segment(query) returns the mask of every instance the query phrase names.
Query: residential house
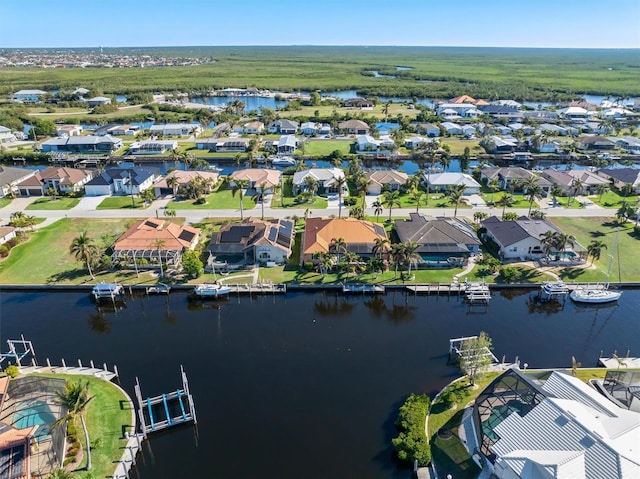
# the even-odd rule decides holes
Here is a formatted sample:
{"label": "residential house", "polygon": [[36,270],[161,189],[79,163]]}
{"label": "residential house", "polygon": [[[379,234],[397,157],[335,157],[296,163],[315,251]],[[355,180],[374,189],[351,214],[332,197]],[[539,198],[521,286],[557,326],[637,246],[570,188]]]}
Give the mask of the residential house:
{"label": "residential house", "polygon": [[142,132],[141,126],[136,125],[125,124],[127,125],[119,125],[111,126],[108,130],[108,134],[115,136],[135,136]]}
{"label": "residential house", "polygon": [[18,183],[19,196],[44,196],[49,188],[53,189],[58,193],[67,193],[80,191],[84,185],[94,177],[94,171],[92,170],[61,167],[49,167]]}
{"label": "residential house", "polygon": [[615,148],[615,142],[605,137],[595,135],[593,136],[585,136],[581,137],[577,140],[578,144],[578,147],[584,150],[596,150],[601,151],[606,150],[610,150]]}
{"label": "residential house", "polygon": [[477,118],[481,113],[475,105],[464,103],[445,103],[438,105],[436,111],[439,116],[450,119],[455,118]]}
{"label": "residential house", "polygon": [[439,137],[441,133],[440,131],[440,127],[431,123],[426,122],[424,123],[416,123],[415,126],[418,133],[426,135],[429,137]]}
{"label": "residential house", "polygon": [[518,131],[518,130],[522,131],[524,135],[529,135],[533,134],[535,130],[532,126],[528,125],[519,122],[515,122],[513,123],[509,123],[508,126],[512,131],[513,132]]}
{"label": "residential house", "polygon": [[[338,179],[345,178],[345,174],[343,170],[339,168],[312,168],[296,172],[295,171],[293,178],[293,191],[295,195],[306,191],[307,187],[307,178],[313,178],[317,183],[319,193],[337,193],[338,189],[336,185]],[[348,193],[346,182],[342,188],[343,195]]]}
{"label": "residential house", "polygon": [[48,94],[48,92],[36,89],[28,89],[26,90],[21,90],[16,92],[12,95],[12,99],[17,102],[26,103],[38,103],[42,101],[42,97]]}
{"label": "residential house", "polygon": [[[569,478],[573,479],[600,478],[635,479],[640,476],[640,451],[639,447],[640,414],[611,398],[609,390],[605,393],[567,372],[549,371],[534,376],[514,368],[510,368],[493,381],[476,399],[469,424],[475,424],[473,438],[466,440],[478,445],[475,449],[489,476],[501,479]],[[623,379],[607,375],[604,384],[616,384],[616,388],[632,397]]]}
{"label": "residential house", "polygon": [[603,122],[592,121],[590,122],[586,122],[579,125],[580,131],[587,134],[594,134],[598,135],[607,134],[611,134],[614,132],[614,128],[610,125]]}
{"label": "residential house", "polygon": [[284,135],[286,136],[281,136],[276,147],[278,155],[285,156],[292,156],[298,146],[298,140],[295,136],[291,135]]}
{"label": "residential house", "polygon": [[130,146],[127,153],[133,155],[160,155],[166,152],[176,150],[178,147],[178,142],[174,140],[145,140],[133,142]]}
{"label": "residential house", "polygon": [[316,260],[319,253],[337,253],[332,247],[332,241],[342,238],[345,242],[347,252],[354,253],[363,258],[369,258],[373,256],[373,249],[377,240],[388,240],[387,234],[382,224],[351,218],[332,218],[312,217],[306,219],[303,235],[300,259],[301,263]]}
{"label": "residential house", "polygon": [[578,169],[570,169],[565,172],[574,179],[574,183],[577,179],[584,186],[577,193],[581,195],[595,195],[600,185],[608,184],[609,182],[601,176],[591,171]]}
{"label": "residential house", "polygon": [[498,249],[498,256],[503,260],[525,260],[538,259],[545,255],[541,237],[548,231],[560,233],[561,231],[546,219],[530,219],[526,217],[521,217],[516,220],[509,221],[505,221],[493,216],[481,222],[486,231],[482,236],[484,240],[488,239],[495,243]]}
{"label": "residential house", "polygon": [[625,167],[627,168],[622,168],[600,169],[597,173],[608,181],[612,181],[615,187],[619,189],[623,188],[624,186],[628,184],[632,185],[636,194],[640,194],[640,169]]}
{"label": "residential house", "polygon": [[611,107],[613,108],[608,108],[601,110],[598,114],[599,117],[605,120],[624,121],[627,117],[635,115],[631,111],[625,108],[617,107]]}
{"label": "residential house", "polygon": [[364,121],[352,119],[338,123],[338,128],[343,134],[358,135],[370,135],[370,127]]}
{"label": "residential house", "polygon": [[496,153],[511,153],[515,151],[518,145],[516,139],[503,138],[496,136],[490,136],[486,142],[487,147],[491,152]]}
{"label": "residential house", "polygon": [[[275,187],[281,184],[282,174],[280,170],[261,168],[248,168],[234,171],[230,176],[230,180],[239,181],[243,180],[247,182],[248,189],[255,189],[256,191],[259,189],[264,193],[273,193]],[[261,190],[264,184],[264,191]]]}
{"label": "residential house", "polygon": [[578,106],[572,106],[557,110],[557,112],[560,118],[573,120],[580,119],[587,119],[593,114],[588,110]]}
{"label": "residential house", "polygon": [[92,108],[97,106],[110,105],[112,102],[111,98],[106,97],[102,96],[99,96],[86,100],[88,107]]}
{"label": "residential house", "polygon": [[528,119],[533,121],[542,122],[550,122],[558,120],[558,115],[556,112],[545,110],[537,110],[533,111],[524,111],[523,114],[524,119]]}
{"label": "residential house", "polygon": [[371,136],[367,135],[358,135],[356,138],[356,153],[364,153],[377,152],[380,148],[380,140],[377,140]]}
{"label": "residential house", "polygon": [[506,106],[512,107],[518,110],[522,110],[522,104],[514,100],[507,100],[501,99],[494,101],[490,102],[491,105],[495,105]]}
{"label": "residential house", "polygon": [[166,124],[152,125],[149,129],[152,135],[167,136],[184,136],[199,135],[202,131],[202,127],[198,124],[176,123],[168,123]]}
{"label": "residential house", "polygon": [[635,155],[640,155],[640,139],[633,137],[620,137],[616,142],[617,146],[625,150],[627,153]]}
{"label": "residential house", "polygon": [[181,226],[175,223],[150,217],[136,222],[124,233],[120,236],[113,246],[113,252],[111,256],[113,262],[126,261],[134,261],[140,257],[152,261],[159,260],[175,267],[181,265],[182,254],[187,250],[194,250],[198,243],[201,229],[185,225]]}
{"label": "residential house", "polygon": [[521,167],[492,167],[490,168],[481,168],[480,173],[481,183],[488,184],[495,179],[497,180],[499,189],[505,191],[522,191],[522,184],[533,176],[536,180],[536,184],[541,188],[541,196],[547,196],[553,184],[549,180],[526,169]]}
{"label": "residential house", "polygon": [[0,197],[18,194],[18,184],[36,174],[37,170],[33,170],[8,166],[4,166],[0,165]]}
{"label": "residential house", "polygon": [[249,139],[235,138],[226,138],[220,139],[208,138],[204,140],[197,140],[196,145],[197,149],[209,149],[210,151],[221,152],[246,152],[249,148]]}
{"label": "residential house", "polygon": [[90,92],[90,90],[82,87],[78,87],[80,88],[76,88],[72,93],[74,95],[81,98],[82,97]]}
{"label": "residential house", "polygon": [[511,128],[510,127],[497,124],[493,126],[493,127],[496,132],[503,136],[510,136],[512,132]]}
{"label": "residential house", "polygon": [[136,168],[109,168],[85,184],[85,192],[86,196],[95,196],[117,194],[132,195],[136,195],[151,187],[156,180],[158,176],[157,172],[150,169]]}
{"label": "residential house", "polygon": [[267,131],[272,134],[291,135],[296,135],[298,128],[298,122],[292,120],[284,119],[280,119],[272,122],[268,127]]}
{"label": "residential house", "polygon": [[547,140],[545,141],[541,141],[537,150],[537,152],[542,153],[557,153],[561,151],[561,147],[558,142],[551,140]]}
{"label": "residential house", "polygon": [[483,106],[489,103],[484,100],[480,99],[476,99],[468,95],[462,95],[457,97],[456,97],[449,100],[448,103],[453,104],[470,104],[478,106]]}
{"label": "residential house", "polygon": [[462,133],[466,138],[470,138],[475,136],[477,132],[475,127],[471,125],[462,125]]}
{"label": "residential house", "polygon": [[481,186],[471,175],[465,173],[447,172],[441,173],[425,173],[424,178],[430,192],[447,191],[458,185],[464,185],[464,195],[468,195],[479,194]]}
{"label": "residential house", "polygon": [[537,132],[538,134],[545,133],[555,136],[567,136],[569,133],[566,128],[555,124],[547,123],[543,123],[538,126]]}
{"label": "residential house", "polygon": [[406,148],[410,150],[416,150],[433,141],[432,139],[419,136],[415,136],[407,139],[406,138],[404,143]]}
{"label": "residential house", "polygon": [[56,134],[58,137],[62,137],[81,136],[83,128],[79,125],[56,125]]}
{"label": "residential house", "polygon": [[366,192],[370,195],[379,195],[385,190],[394,191],[399,190],[407,184],[409,178],[406,172],[395,170],[377,170],[367,171],[365,174],[367,185]]}
{"label": "residential house", "polygon": [[91,135],[87,136],[75,136],[59,138],[53,138],[46,141],[41,144],[41,152],[58,151],[76,153],[100,153],[107,154],[122,148],[123,144],[122,140],[113,137],[109,135],[103,136],[98,136]]}
{"label": "residential house", "polygon": [[352,98],[344,101],[342,106],[349,108],[354,108],[369,109],[374,107],[374,102],[370,101],[363,98]]}
{"label": "residential house", "polygon": [[477,106],[478,110],[484,115],[488,115],[496,119],[506,119],[510,121],[517,121],[523,119],[523,115],[520,109],[512,106],[504,105],[497,105],[491,104],[484,106]]}
{"label": "residential house", "polygon": [[304,122],[300,127],[300,133],[306,136],[319,135],[323,136],[331,134],[331,126],[325,123],[324,124],[313,122]]}
{"label": "residential house", "polygon": [[0,245],[3,245],[12,239],[16,237],[16,228],[12,226],[0,226]]}
{"label": "residential house", "polygon": [[17,141],[17,139],[14,133],[9,128],[2,126],[0,126],[0,144],[8,144],[13,143]]}
{"label": "residential house", "polygon": [[224,224],[219,231],[213,234],[207,250],[211,257],[217,262],[226,261],[230,258],[242,256],[245,264],[283,264],[291,256],[293,244],[295,237],[295,226],[293,221],[288,219],[277,219],[266,221],[255,218],[247,218],[243,220]]}
{"label": "residential house", "polygon": [[256,134],[258,135],[263,133],[265,129],[265,124],[259,121],[253,121],[251,122],[245,123],[243,126],[243,134]]}
{"label": "residential house", "polygon": [[[213,191],[219,179],[219,174],[216,172],[192,170],[173,170],[164,177],[157,181],[153,186],[156,197],[176,193],[184,196],[188,195],[188,188],[193,181],[203,181],[208,187],[209,192]],[[173,185],[174,180],[171,178],[175,178],[175,185]]]}
{"label": "residential house", "polygon": [[416,252],[421,256],[423,264],[433,267],[453,267],[466,262],[469,256],[478,254],[481,243],[472,225],[462,219],[442,217],[429,219],[420,214],[414,212],[409,214],[409,220],[395,220],[395,229],[400,243],[415,242],[418,246]]}
{"label": "residential house", "polygon": [[441,125],[444,129],[447,134],[454,135],[462,135],[463,131],[462,126],[456,123],[446,121],[441,123]]}

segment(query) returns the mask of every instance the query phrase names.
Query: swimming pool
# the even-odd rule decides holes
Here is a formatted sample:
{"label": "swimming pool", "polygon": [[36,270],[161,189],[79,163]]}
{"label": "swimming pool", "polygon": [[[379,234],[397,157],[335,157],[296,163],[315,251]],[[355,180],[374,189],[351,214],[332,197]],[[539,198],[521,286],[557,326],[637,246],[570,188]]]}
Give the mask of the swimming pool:
{"label": "swimming pool", "polygon": [[57,420],[52,412],[50,407],[47,403],[40,401],[32,401],[23,403],[17,405],[17,410],[13,415],[12,421],[14,426],[19,429],[28,428],[34,426],[40,426],[36,432],[35,437],[39,438],[50,434],[50,426]]}

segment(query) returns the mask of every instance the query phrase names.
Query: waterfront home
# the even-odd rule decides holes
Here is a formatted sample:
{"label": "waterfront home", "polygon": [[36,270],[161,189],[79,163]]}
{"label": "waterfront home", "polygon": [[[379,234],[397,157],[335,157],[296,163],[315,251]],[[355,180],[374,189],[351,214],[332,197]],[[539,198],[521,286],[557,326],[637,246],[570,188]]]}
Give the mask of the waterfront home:
{"label": "waterfront home", "polygon": [[489,384],[475,399],[471,414],[464,427],[473,432],[466,440],[466,446],[476,461],[482,463],[488,474],[499,479],[576,478],[603,478],[634,479],[640,476],[640,414],[634,410],[624,408],[599,391],[609,383],[623,389],[615,378],[596,388],[565,372],[556,371],[540,372],[534,376],[515,368],[510,368]]}
{"label": "waterfront home", "polygon": [[625,150],[628,154],[640,155],[640,139],[633,137],[622,137],[616,140],[616,145]]}
{"label": "waterfront home", "polygon": [[36,174],[37,170],[7,166],[0,165],[0,197],[17,194],[18,192],[18,184],[23,181]]}
{"label": "waterfront home", "polygon": [[55,138],[49,139],[41,144],[41,152],[57,151],[75,153],[99,153],[108,154],[119,149],[123,146],[122,140],[114,138],[109,135],[103,136],[98,136],[91,135],[87,136],[75,136]]}
{"label": "waterfront home", "polygon": [[404,145],[407,149],[411,150],[415,150],[419,149],[425,145],[432,142],[438,140],[432,140],[432,139],[419,136],[415,136],[404,140]]}
{"label": "waterfront home", "polygon": [[524,135],[528,135],[533,134],[535,130],[533,126],[527,125],[520,122],[515,122],[507,124],[509,125],[507,126],[514,132],[519,130],[523,132]]}
{"label": "waterfront home", "polygon": [[500,100],[491,101],[490,104],[493,105],[507,106],[512,107],[518,110],[522,110],[522,104],[514,100],[504,99],[498,99]]}
{"label": "waterfront home", "polygon": [[16,228],[12,226],[0,226],[0,245],[2,245],[6,243],[12,239],[16,237]]}
{"label": "waterfront home", "polygon": [[465,94],[451,99],[447,103],[454,104],[470,104],[478,106],[488,105],[487,101],[481,99],[477,99]]}
{"label": "waterfront home", "polygon": [[264,188],[262,192],[268,194],[273,193],[274,187],[280,185],[282,175],[281,171],[274,169],[258,168],[239,169],[231,173],[230,179],[234,181],[241,181],[243,180],[247,182],[247,188],[256,190]]}
{"label": "waterfront home", "polygon": [[243,220],[227,223],[221,226],[218,232],[214,232],[210,242],[206,249],[211,259],[219,262],[238,263],[238,257],[242,257],[244,264],[282,264],[291,256],[293,244],[295,237],[295,226],[293,221],[288,219],[277,219],[266,221],[251,217]]}
{"label": "waterfront home", "polygon": [[84,185],[94,177],[94,171],[92,170],[63,167],[49,167],[22,181],[17,185],[20,196],[44,196],[50,188],[56,191],[58,194],[76,192],[80,191]]}
{"label": "waterfront home", "polygon": [[582,133],[589,134],[595,134],[599,135],[606,134],[613,134],[614,130],[613,126],[610,125],[603,122],[594,121],[590,121],[577,125],[577,127]]}
{"label": "waterfront home", "polygon": [[178,146],[178,142],[174,140],[162,140],[153,139],[149,140],[137,141],[130,144],[127,154],[135,155],[161,155],[169,151],[177,150]]}
{"label": "waterfront home", "polygon": [[242,128],[242,134],[256,134],[258,135],[263,133],[265,129],[265,124],[260,121],[250,121],[252,122],[245,123]]}
{"label": "waterfront home", "polygon": [[356,135],[370,135],[370,128],[366,122],[360,120],[353,119],[338,123],[338,128],[343,134]]}
{"label": "waterfront home", "polygon": [[586,109],[578,106],[569,106],[571,107],[563,108],[556,111],[561,119],[568,119],[572,120],[581,119],[587,119],[594,113]]}
{"label": "waterfront home", "polygon": [[168,123],[166,124],[152,125],[149,129],[152,135],[167,136],[187,136],[194,135],[196,136],[202,132],[202,127],[198,124],[176,123]]}
{"label": "waterfront home", "polygon": [[[530,219],[526,217],[521,217],[515,220],[505,221],[493,216],[481,222],[486,231],[482,235],[483,240],[489,240],[496,245],[500,259],[505,260],[534,260],[543,257],[545,253],[541,238],[548,230],[557,233],[562,233],[557,227],[545,219]],[[576,242],[572,250],[577,251],[585,250]]]}
{"label": "waterfront home", "polygon": [[625,167],[627,168],[615,168],[607,169],[609,168],[602,169],[597,172],[598,175],[613,183],[614,186],[619,189],[623,188],[626,184],[631,184],[636,194],[640,194],[640,169]]}
{"label": "waterfront home", "polygon": [[425,173],[424,178],[425,184],[429,186],[429,192],[447,191],[458,185],[464,185],[464,195],[480,194],[479,193],[481,186],[471,175],[465,173],[449,172],[444,172],[440,173]]}
{"label": "waterfront home", "polygon": [[280,119],[274,121],[268,125],[267,129],[268,133],[274,134],[289,135],[296,135],[299,123],[295,121],[286,119]]}
{"label": "waterfront home", "polygon": [[444,103],[437,106],[436,113],[440,116],[447,119],[460,118],[470,118],[468,119],[476,118],[482,114],[475,105],[466,103]]}
{"label": "waterfront home", "polygon": [[200,229],[185,225],[181,225],[155,218],[151,217],[137,221],[114,242],[111,258],[114,263],[121,261],[127,262],[142,258],[153,261],[159,260],[175,267],[180,266],[182,255],[186,250],[194,250],[199,241]]}
{"label": "waterfront home", "polygon": [[343,106],[347,108],[353,108],[370,109],[374,107],[374,103],[373,102],[363,98],[352,98],[344,101]]}
{"label": "waterfront home", "polygon": [[102,96],[97,96],[86,100],[88,107],[92,108],[97,106],[110,105],[112,102],[111,98]]}
{"label": "waterfront home", "polygon": [[549,123],[543,123],[539,125],[536,131],[537,134],[545,133],[549,135],[558,136],[567,136],[568,132],[566,128],[555,124]]}
{"label": "waterfront home", "polygon": [[284,135],[286,136],[281,136],[276,147],[277,154],[283,156],[291,156],[294,154],[299,142],[295,136],[291,135]]}
{"label": "waterfront home", "polygon": [[158,197],[169,194],[176,194],[184,196],[189,196],[189,187],[195,182],[203,183],[205,191],[212,192],[218,181],[220,175],[216,172],[211,171],[183,170],[173,170],[164,177],[157,181],[153,186],[156,197]]}
{"label": "waterfront home", "polygon": [[[586,170],[570,170],[560,171],[552,169],[544,169],[539,173],[545,178],[555,187],[559,187],[564,195],[591,195],[596,194],[599,185],[609,184],[608,180],[597,174]],[[582,185],[579,190],[575,191],[576,179]]]}
{"label": "waterfront home", "polygon": [[[295,172],[293,178],[293,190],[294,194],[299,194],[307,190],[309,185],[307,178],[313,178],[318,187],[318,193],[338,193],[337,180],[345,178],[345,174],[343,170],[339,168],[311,168],[301,171]],[[343,195],[348,193],[346,181],[342,188]]]}
{"label": "waterfront home", "polygon": [[409,178],[407,173],[396,170],[388,170],[379,170],[367,171],[365,174],[367,185],[366,192],[370,195],[379,195],[385,190],[394,191],[399,190],[407,184]]}
{"label": "waterfront home", "polygon": [[[466,261],[470,255],[478,254],[481,242],[478,238],[472,225],[462,219],[441,217],[429,219],[418,213],[413,212],[409,214],[409,219],[395,220],[395,229],[400,243],[415,242],[418,246],[416,252],[421,255],[422,259],[429,266],[452,266]],[[447,261],[451,258],[456,258],[456,261]]]}
{"label": "waterfront home", "polygon": [[118,125],[112,126],[107,130],[108,134],[116,136],[135,136],[141,132],[141,127],[137,125],[131,125],[127,124],[125,125]]}
{"label": "waterfront home", "polygon": [[59,137],[63,137],[80,136],[82,133],[82,127],[79,125],[56,125],[56,135]]}
{"label": "waterfront home", "polygon": [[577,141],[578,147],[584,150],[595,150],[600,151],[607,150],[611,150],[615,148],[615,142],[605,137],[594,135],[592,136],[586,136],[580,137]]}
{"label": "waterfront home", "polygon": [[494,179],[498,181],[498,186],[500,190],[514,191],[515,190],[522,190],[522,183],[533,177],[536,179],[536,183],[542,190],[541,195],[546,196],[553,184],[547,179],[531,171],[521,167],[489,167],[480,169],[480,175],[481,183],[486,185]]}
{"label": "waterfront home", "polygon": [[0,126],[0,144],[8,144],[13,143],[17,141],[17,139],[14,133],[9,128],[2,126]]}
{"label": "waterfront home", "polygon": [[426,122],[420,123],[416,122],[412,123],[415,127],[418,133],[426,135],[429,137],[439,137],[441,133],[440,131],[440,127],[431,123]]}
{"label": "waterfront home", "polygon": [[237,138],[232,138],[219,139],[213,138],[208,138],[196,141],[196,149],[205,149],[216,152],[246,152],[249,147],[249,139]]}
{"label": "waterfront home", "polygon": [[144,168],[110,168],[99,174],[90,181],[85,184],[85,195],[90,196],[110,195],[112,194],[135,195],[140,193],[153,185],[158,176],[157,172],[150,169],[145,169]]}
{"label": "waterfront home", "polygon": [[598,114],[599,117],[605,120],[624,121],[627,117],[635,115],[631,111],[625,108],[617,107],[611,107],[613,108],[608,108],[601,110]]}
{"label": "waterfront home", "polygon": [[475,136],[477,132],[476,128],[474,126],[470,125],[461,125],[462,129],[462,133],[466,138],[470,138]]}
{"label": "waterfront home", "polygon": [[484,115],[488,115],[498,120],[502,119],[506,119],[510,121],[518,121],[523,119],[523,115],[519,108],[507,105],[499,105],[489,104],[491,105],[477,106],[478,110]]}
{"label": "waterfront home", "polygon": [[558,115],[556,112],[545,110],[536,110],[534,111],[524,111],[523,114],[524,119],[528,119],[533,121],[542,122],[549,122],[558,120]]}
{"label": "waterfront home", "polygon": [[450,135],[462,135],[463,131],[462,126],[456,123],[446,121],[441,123],[441,125],[445,132]]}
{"label": "waterfront home", "polygon": [[42,97],[48,94],[48,92],[36,89],[28,89],[15,92],[12,96],[13,101],[24,103],[38,103],[42,101]]}
{"label": "waterfront home", "polygon": [[301,124],[300,129],[300,133],[307,136],[318,135],[327,135],[331,134],[331,128],[329,124],[323,123],[310,122],[306,122]]}
{"label": "waterfront home", "polygon": [[380,148],[381,144],[381,140],[377,140],[369,135],[358,135],[356,138],[356,153],[364,153],[377,152]]}
{"label": "waterfront home", "polygon": [[[388,239],[387,234],[382,224],[351,218],[329,218],[314,217],[306,219],[303,235],[301,253],[301,262],[314,261],[319,253],[331,253],[342,254],[349,252],[354,253],[363,258],[370,258],[373,254],[373,249],[376,244],[376,240],[383,240]],[[345,250],[338,251],[335,246],[335,240],[343,239],[345,243]]]}

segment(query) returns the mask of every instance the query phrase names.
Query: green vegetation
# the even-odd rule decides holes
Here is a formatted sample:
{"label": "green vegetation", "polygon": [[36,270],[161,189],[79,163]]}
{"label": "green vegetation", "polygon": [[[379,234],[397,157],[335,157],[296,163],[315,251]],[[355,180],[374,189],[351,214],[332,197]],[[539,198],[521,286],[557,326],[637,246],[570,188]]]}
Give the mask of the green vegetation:
{"label": "green vegetation", "polygon": [[412,394],[411,393],[399,409],[398,417],[395,423],[399,431],[399,435],[392,439],[392,443],[400,460],[412,463],[417,460],[420,466],[425,466],[429,464],[430,460],[429,446],[427,438],[425,434],[425,422],[430,403],[429,395],[424,394],[420,395]]}
{"label": "green vegetation", "polygon": [[[238,210],[240,207],[240,197],[237,195],[233,195],[231,190],[223,189],[212,193],[206,196],[206,201],[201,203],[197,200],[191,199],[179,201],[171,201],[166,207],[177,210],[200,209],[225,209]],[[242,199],[243,209],[251,209],[255,207],[255,203],[251,197],[243,196]]]}
{"label": "green vegetation", "polygon": [[114,209],[141,209],[147,206],[144,201],[140,197],[134,196],[135,197],[128,196],[106,197],[96,208],[97,210]]}
{"label": "green vegetation", "polygon": [[606,192],[602,196],[598,195],[591,198],[593,202],[605,208],[612,208],[616,209],[621,207],[624,202],[634,204],[638,201],[638,195],[631,195],[626,198],[618,192],[614,190],[611,190]]}
{"label": "green vegetation", "polygon": [[[306,141],[304,149],[304,155],[309,156],[325,157],[331,155],[334,151],[338,151],[343,155],[349,154],[351,149],[352,141],[348,140],[319,140],[315,141]],[[302,154],[302,150],[298,149],[295,154]]]}
{"label": "green vegetation", "polygon": [[36,374],[39,376],[61,378],[73,382],[88,382],[89,394],[95,398],[89,404],[85,414],[89,435],[92,440],[92,466],[91,471],[83,470],[84,462],[77,468],[72,477],[82,479],[111,476],[115,468],[114,462],[121,458],[125,442],[122,435],[123,428],[127,428],[129,432],[133,432],[132,413],[130,406],[121,390],[109,382],[89,376],[83,376],[60,374]]}
{"label": "green vegetation", "polygon": [[5,207],[9,205],[11,203],[12,199],[12,198],[7,197],[3,197],[1,198],[0,199],[0,209]]}
{"label": "green vegetation", "polygon": [[42,197],[33,202],[27,206],[26,210],[68,210],[78,205],[80,201],[78,198],[62,197]]}

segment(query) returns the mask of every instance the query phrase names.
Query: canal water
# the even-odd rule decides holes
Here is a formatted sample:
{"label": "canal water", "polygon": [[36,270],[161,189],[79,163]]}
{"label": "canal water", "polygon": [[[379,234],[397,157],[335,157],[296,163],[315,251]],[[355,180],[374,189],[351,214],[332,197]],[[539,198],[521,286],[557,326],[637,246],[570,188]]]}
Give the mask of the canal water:
{"label": "canal water", "polygon": [[572,355],[585,366],[595,365],[599,352],[640,355],[638,328],[639,291],[626,290],[618,304],[599,308],[578,307],[569,300],[562,306],[534,302],[535,290],[509,290],[495,293],[488,307],[470,308],[457,297],[416,296],[395,291],[379,297],[347,297],[333,293],[289,293],[283,296],[233,297],[225,301],[193,302],[181,291],[166,297],[129,297],[124,309],[98,308],[84,292],[3,292],[0,296],[0,342],[23,335],[34,342],[39,362],[60,360],[118,364],[121,384],[132,396],[135,377],[139,377],[145,397],[168,392],[180,386],[179,366],[183,365],[189,377],[198,417],[197,437],[189,426],[153,435],[133,476],[145,479],[208,477],[223,478],[254,477],[281,479],[314,478],[405,478],[409,475],[393,461],[390,441],[395,433],[394,421],[398,407],[409,392],[433,394],[458,374],[454,367],[447,365],[448,339],[487,331],[493,339],[495,356],[513,361],[517,355],[529,368],[570,367]]}

